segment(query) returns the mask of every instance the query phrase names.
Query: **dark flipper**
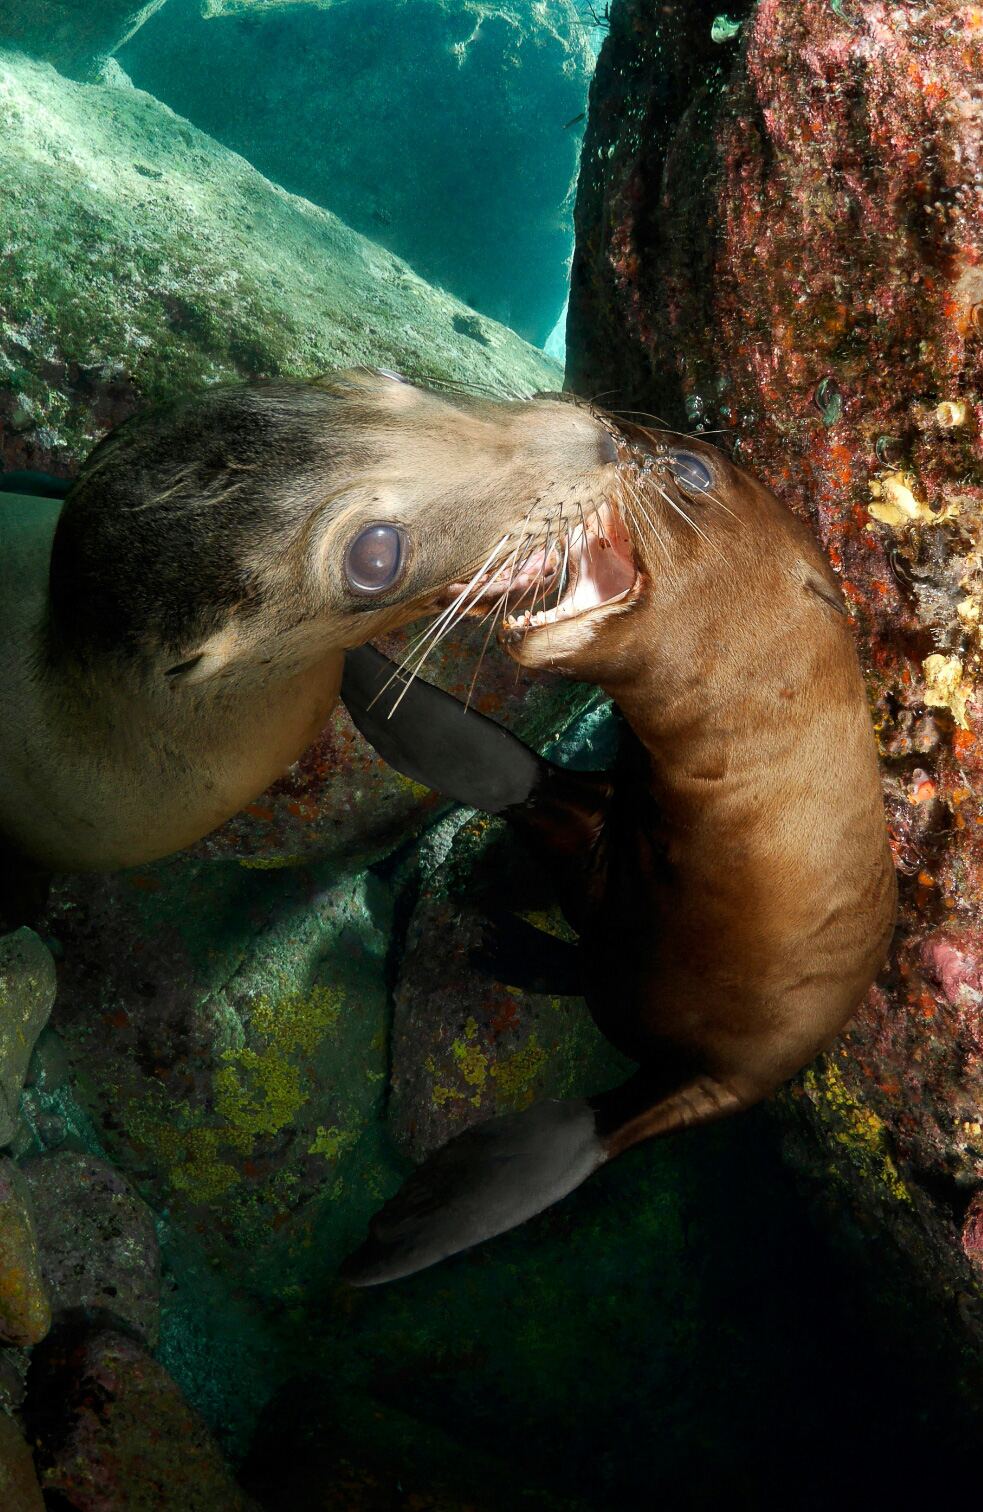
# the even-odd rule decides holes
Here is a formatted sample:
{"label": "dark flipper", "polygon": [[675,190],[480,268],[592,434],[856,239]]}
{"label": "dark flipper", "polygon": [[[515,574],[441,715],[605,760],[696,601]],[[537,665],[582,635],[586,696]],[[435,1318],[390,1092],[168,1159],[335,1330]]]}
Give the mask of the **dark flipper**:
{"label": "dark flipper", "polygon": [[398,672],[394,663],[368,644],[346,654],[341,696],[355,725],[381,756],[398,771],[460,803],[494,814],[527,801],[546,763],[504,728],[432,685]]}
{"label": "dark flipper", "polygon": [[556,994],[566,996],[582,996],[584,992],[583,971],[579,945],[566,941],[537,928],[521,918],[504,910],[490,910],[486,921],[482,920],[482,944],[470,952],[471,965],[500,982],[531,992]]}
{"label": "dark flipper", "polygon": [[52,498],[65,498],[72,485],[72,480],[30,469],[22,469],[0,474],[0,491],[22,495]]}
{"label": "dark flipper", "polygon": [[653,1079],[642,1071],[618,1089],[589,1100],[540,1102],[526,1111],[489,1120],[456,1137],[423,1164],[370,1222],[368,1240],[345,1261],[339,1274],[353,1286],[370,1286],[409,1276],[469,1247],[509,1230],[568,1195],[608,1159],[642,1140],[735,1113],[750,1101],[710,1077],[697,1077],[651,1103]]}
{"label": "dark flipper", "polygon": [[369,644],[347,653],[340,695],[358,729],[388,763],[401,773],[463,804],[506,817],[526,843],[545,860],[559,861],[564,870],[559,889],[563,898],[566,883],[576,874],[575,894],[590,892],[581,874],[590,869],[613,789],[608,773],[571,771],[544,760],[502,727],[431,684],[399,674],[397,666]]}
{"label": "dark flipper", "polygon": [[585,1101],[542,1102],[523,1113],[494,1118],[457,1136],[421,1166],[370,1221],[368,1241],[344,1262],[340,1276],[354,1285],[367,1286],[395,1280],[422,1270],[457,1252],[510,1229],[564,1197],[586,1179],[605,1159],[595,1128],[594,1109]]}

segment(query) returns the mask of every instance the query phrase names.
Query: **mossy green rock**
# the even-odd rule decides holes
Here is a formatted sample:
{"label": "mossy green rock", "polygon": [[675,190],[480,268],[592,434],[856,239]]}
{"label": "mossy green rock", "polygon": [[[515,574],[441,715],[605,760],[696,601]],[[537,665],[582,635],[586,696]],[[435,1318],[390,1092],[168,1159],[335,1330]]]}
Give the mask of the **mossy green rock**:
{"label": "mossy green rock", "polygon": [[107,429],[147,400],[179,396],[217,379],[313,373],[364,363],[503,393],[560,387],[561,367],[501,327],[427,284],[404,262],[345,226],[334,215],[278,188],[244,161],[140,91],[75,83],[17,53],[0,53],[0,244],[3,248],[0,306],[0,444],[4,463],[70,471]]}
{"label": "mossy green rock", "polygon": [[15,45],[35,57],[52,63],[69,76],[81,79],[95,77],[105,59],[133,34],[151,14],[164,4],[166,0],[5,0],[0,15],[0,45]]}

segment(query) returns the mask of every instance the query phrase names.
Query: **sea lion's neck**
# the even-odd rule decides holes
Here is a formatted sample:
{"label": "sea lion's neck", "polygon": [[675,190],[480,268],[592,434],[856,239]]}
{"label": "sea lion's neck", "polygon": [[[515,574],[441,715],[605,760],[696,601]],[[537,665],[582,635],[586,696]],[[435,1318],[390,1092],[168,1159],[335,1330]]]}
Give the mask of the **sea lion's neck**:
{"label": "sea lion's neck", "polygon": [[791,551],[760,562],[745,561],[713,586],[697,584],[682,597],[668,584],[653,585],[617,622],[608,624],[591,649],[602,669],[599,682],[617,705],[650,758],[653,790],[681,805],[688,794],[705,802],[730,779],[745,783],[754,771],[763,782],[772,766],[786,766],[790,741],[805,740],[808,728],[839,710],[864,706],[859,671],[846,620],[831,601],[834,590],[817,580],[829,599],[794,580],[815,570]]}

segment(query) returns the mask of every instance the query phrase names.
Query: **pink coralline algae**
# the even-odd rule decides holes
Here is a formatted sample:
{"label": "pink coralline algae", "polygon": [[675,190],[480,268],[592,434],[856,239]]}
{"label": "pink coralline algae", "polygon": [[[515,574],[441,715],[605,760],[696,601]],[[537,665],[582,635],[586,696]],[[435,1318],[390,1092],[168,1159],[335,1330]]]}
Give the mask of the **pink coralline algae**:
{"label": "pink coralline algae", "polygon": [[[842,582],[860,648],[883,762],[886,815],[902,892],[899,926],[887,969],[834,1052],[803,1078],[791,1095],[826,1155],[801,1156],[826,1176],[835,1168],[859,1208],[877,1213],[941,1299],[973,1296],[983,1238],[983,667],[983,6],[930,3],[915,8],[868,0],[762,0],[744,23],[739,41],[709,67],[706,12],[694,5],[674,12],[626,0],[612,10],[612,29],[595,84],[580,195],[571,324],[573,386],[596,393],[614,389],[611,408],[647,409],[681,430],[695,425],[766,481],[816,530]],[[980,1307],[962,1302],[959,1314],[983,1338]]]}

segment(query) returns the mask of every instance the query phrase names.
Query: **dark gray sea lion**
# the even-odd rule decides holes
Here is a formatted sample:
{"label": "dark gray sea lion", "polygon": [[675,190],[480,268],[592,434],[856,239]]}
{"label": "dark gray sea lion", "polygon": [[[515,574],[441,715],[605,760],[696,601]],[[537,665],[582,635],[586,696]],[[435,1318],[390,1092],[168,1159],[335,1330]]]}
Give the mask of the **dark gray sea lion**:
{"label": "dark gray sea lion", "polygon": [[0,834],[4,874],[107,870],[147,863],[192,843],[265,790],[314,741],[338,695],[345,649],[454,601],[465,585],[534,547],[548,529],[596,508],[614,485],[616,450],[608,429],[586,408],[548,397],[506,402],[419,387],[382,371],[353,369],[318,379],[220,387],[127,421],[93,450],[64,502],[0,491]]}
{"label": "dark gray sea lion", "polygon": [[568,772],[540,758],[502,729],[432,687],[399,676],[371,646],[349,654],[342,695],[356,723],[383,756],[408,774],[465,803],[501,814],[552,868],[561,904],[577,931],[584,996],[600,1029],[641,1068],[623,1087],[589,1100],[540,1103],[524,1113],[495,1118],[456,1138],[420,1167],[372,1221],[368,1241],[342,1269],[347,1280],[363,1286],[404,1276],[515,1225],[567,1194],[606,1161],[642,1140],[735,1113],[768,1094],[835,1039],[884,963],[896,910],[896,881],[886,834],[874,737],[858,661],[835,578],[809,531],[763,486],[699,440],[623,427],[619,444],[619,493],[561,542],[569,569],[553,608],[528,606],[505,620],[502,641],[515,660],[598,683],[614,698],[628,726],[617,764],[610,773]]}

